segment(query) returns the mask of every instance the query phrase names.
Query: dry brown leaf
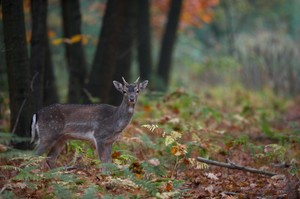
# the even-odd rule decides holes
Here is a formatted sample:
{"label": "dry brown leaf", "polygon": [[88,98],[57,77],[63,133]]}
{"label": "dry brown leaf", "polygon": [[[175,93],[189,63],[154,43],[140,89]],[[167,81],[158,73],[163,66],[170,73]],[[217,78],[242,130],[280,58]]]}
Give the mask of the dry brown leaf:
{"label": "dry brown leaf", "polygon": [[2,144],[0,144],[0,153],[3,152],[7,151],[8,147]]}

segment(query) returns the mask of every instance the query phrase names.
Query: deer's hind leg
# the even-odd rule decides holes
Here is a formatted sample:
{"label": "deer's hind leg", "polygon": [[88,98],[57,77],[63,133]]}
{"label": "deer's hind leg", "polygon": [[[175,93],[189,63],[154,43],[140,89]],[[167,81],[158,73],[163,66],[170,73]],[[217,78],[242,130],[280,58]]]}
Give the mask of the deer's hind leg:
{"label": "deer's hind leg", "polygon": [[59,123],[56,121],[51,121],[48,123],[41,121],[43,122],[40,122],[36,125],[39,125],[38,131],[39,139],[39,143],[36,150],[37,155],[43,155],[43,154],[48,152],[54,146],[61,136],[61,133],[63,129],[63,126],[61,125],[55,125],[52,123]]}
{"label": "deer's hind leg", "polygon": [[62,138],[61,138],[57,140],[54,145],[49,152],[47,156],[47,163],[50,168],[55,168],[56,166],[56,162],[57,158],[63,149],[65,145],[65,140]]}
{"label": "deer's hind leg", "polygon": [[49,148],[52,148],[53,144],[54,143],[46,140],[41,139],[39,145],[37,146],[36,153],[38,155],[42,155],[51,149]]}

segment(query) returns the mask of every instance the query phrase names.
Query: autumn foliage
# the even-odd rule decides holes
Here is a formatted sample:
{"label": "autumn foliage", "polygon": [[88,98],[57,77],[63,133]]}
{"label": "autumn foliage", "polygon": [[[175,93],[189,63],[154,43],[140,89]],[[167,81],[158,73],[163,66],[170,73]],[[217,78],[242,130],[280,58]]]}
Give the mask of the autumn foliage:
{"label": "autumn foliage", "polygon": [[[256,198],[260,197],[287,198],[293,194],[297,193],[297,180],[300,174],[299,163],[299,106],[296,102],[284,100],[271,94],[264,95],[247,92],[242,89],[232,90],[212,90],[195,94],[180,89],[152,100],[142,95],[133,120],[114,146],[112,155],[113,163],[110,167],[110,175],[99,173],[99,162],[90,146],[80,141],[70,142],[56,163],[62,168],[51,170],[43,167],[44,158],[12,152],[8,148],[2,149],[0,165],[1,178],[0,183],[0,188],[4,197],[58,198],[62,195],[67,198],[89,198],[98,197],[111,198],[120,195],[124,198],[132,198],[136,196],[142,198],[236,198]],[[197,156],[224,162],[226,161],[249,167],[271,171],[277,174],[272,177],[210,165],[197,161]]]}
{"label": "autumn foliage", "polygon": [[[183,29],[190,27],[200,27],[204,24],[210,23],[213,19],[213,8],[219,4],[219,0],[201,0],[203,1],[195,0],[189,0],[187,1],[183,1],[183,6],[180,21],[180,28]],[[170,1],[168,0],[153,0],[152,5],[153,14],[152,25],[155,27],[163,27],[164,24],[166,19],[165,18],[169,8]]]}

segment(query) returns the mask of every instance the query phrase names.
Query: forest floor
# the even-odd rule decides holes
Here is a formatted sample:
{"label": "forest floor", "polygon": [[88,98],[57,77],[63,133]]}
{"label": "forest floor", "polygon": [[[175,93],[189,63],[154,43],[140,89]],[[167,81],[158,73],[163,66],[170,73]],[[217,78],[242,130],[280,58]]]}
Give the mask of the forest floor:
{"label": "forest floor", "polygon": [[[174,198],[300,198],[300,98],[286,99],[276,96],[269,92],[261,93],[249,92],[238,88],[236,89],[213,89],[196,95],[180,89],[165,95],[150,93],[140,97],[138,106],[133,120],[113,147],[113,164],[107,165],[109,173],[100,173],[100,163],[95,156],[93,150],[88,144],[77,141],[70,142],[57,161],[59,168],[50,170],[46,167],[44,158],[30,155],[30,152],[21,152],[10,149],[4,145],[8,133],[1,133],[3,142],[0,146],[0,198]],[[197,161],[197,156],[217,161],[271,172],[276,175],[258,174],[237,169],[230,169]],[[0,120],[2,127],[8,123],[4,117]]]}

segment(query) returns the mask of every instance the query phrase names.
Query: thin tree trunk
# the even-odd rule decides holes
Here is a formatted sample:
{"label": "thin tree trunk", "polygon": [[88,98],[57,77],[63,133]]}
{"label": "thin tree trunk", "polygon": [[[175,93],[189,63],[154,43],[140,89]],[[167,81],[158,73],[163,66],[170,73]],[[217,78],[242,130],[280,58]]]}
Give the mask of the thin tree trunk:
{"label": "thin tree trunk", "polygon": [[43,86],[44,88],[44,93],[43,97],[44,97],[43,101],[43,105],[46,106],[56,103],[60,102],[59,101],[57,90],[55,83],[55,79],[52,61],[51,58],[51,54],[49,42],[47,37],[46,48],[46,52],[45,69]]}
{"label": "thin tree trunk", "polygon": [[139,1],[138,2],[138,7],[137,28],[137,33],[138,43],[137,41],[138,49],[138,59],[140,74],[141,80],[150,79],[152,69],[152,65],[151,44],[151,39],[150,18],[150,11],[149,0],[141,0]]}
{"label": "thin tree trunk", "polygon": [[225,24],[226,30],[227,44],[228,52],[232,55],[234,55],[235,51],[235,46],[234,48],[235,42],[235,28],[233,22],[235,20],[233,14],[232,6],[234,1],[222,1],[222,4],[224,9],[224,13],[226,17],[226,26]]}
{"label": "thin tree trunk", "polygon": [[[122,17],[124,18],[124,22],[125,23],[121,24],[122,28],[122,32],[119,44],[119,56],[118,54],[116,69],[114,75],[114,79],[120,81],[122,81],[121,77],[123,77],[128,81],[130,81],[130,71],[132,59],[132,54],[134,46],[135,26],[136,28],[135,24],[137,16],[137,4],[139,0],[127,0],[127,4],[128,8]],[[115,89],[111,89],[110,94],[110,103],[114,105],[119,105],[124,97]]]}
{"label": "thin tree trunk", "polygon": [[[69,84],[68,103],[77,103],[81,102],[84,92],[83,93],[86,75],[86,61],[82,44],[80,40],[73,43],[66,43],[66,55],[68,63],[69,73]],[[81,35],[81,21],[80,4],[79,0],[61,0],[62,8],[63,21],[64,37],[69,39],[73,37],[73,36],[77,36]]]}
{"label": "thin tree trunk", "polygon": [[30,61],[31,69],[31,75],[32,79],[31,86],[33,90],[33,97],[35,102],[34,108],[34,112],[36,112],[43,107],[43,91],[44,72],[46,56],[47,28],[47,0],[35,0],[31,1],[32,23],[32,27],[31,50],[31,57]]}
{"label": "thin tree trunk", "polygon": [[99,41],[93,63],[91,71],[89,77],[89,82],[87,85],[87,90],[92,96],[100,98],[101,102],[105,103],[109,101],[109,96],[112,85],[113,78],[119,54],[119,44],[121,36],[122,31],[121,24],[123,24],[124,19],[123,15],[128,8],[128,0],[108,0],[100,34],[99,37]]}
{"label": "thin tree trunk", "polygon": [[174,0],[170,1],[171,5],[170,6],[170,10],[168,14],[168,19],[163,37],[162,42],[162,44],[160,52],[158,68],[157,74],[160,81],[162,85],[159,86],[158,90],[164,91],[167,89],[169,81],[171,69],[172,61],[172,56],[176,39],[176,33],[179,22],[180,14],[181,13],[182,5],[183,0]]}
{"label": "thin tree trunk", "polygon": [[[17,135],[23,137],[30,137],[30,123],[33,110],[32,110],[29,86],[30,84],[30,68],[27,49],[26,42],[24,17],[22,0],[2,0],[4,33],[4,37],[6,57],[8,77],[9,87],[10,106],[11,116],[11,131]],[[16,148],[23,149],[30,149],[30,141],[12,141],[12,143]]]}

